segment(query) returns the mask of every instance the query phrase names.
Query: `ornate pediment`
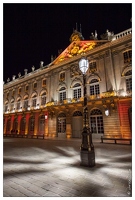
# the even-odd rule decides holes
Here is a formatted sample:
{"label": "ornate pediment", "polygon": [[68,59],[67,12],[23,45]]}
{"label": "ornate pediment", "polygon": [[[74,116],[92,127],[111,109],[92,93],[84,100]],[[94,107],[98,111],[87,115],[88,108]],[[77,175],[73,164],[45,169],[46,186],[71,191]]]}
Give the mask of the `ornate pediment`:
{"label": "ornate pediment", "polygon": [[53,61],[52,61],[51,65],[55,65],[59,63],[67,60],[71,58],[80,54],[86,53],[87,52],[95,48],[95,47],[100,45],[101,44],[105,43],[107,41],[103,41],[93,40],[87,41],[75,40],[77,41],[73,41],[59,56]]}

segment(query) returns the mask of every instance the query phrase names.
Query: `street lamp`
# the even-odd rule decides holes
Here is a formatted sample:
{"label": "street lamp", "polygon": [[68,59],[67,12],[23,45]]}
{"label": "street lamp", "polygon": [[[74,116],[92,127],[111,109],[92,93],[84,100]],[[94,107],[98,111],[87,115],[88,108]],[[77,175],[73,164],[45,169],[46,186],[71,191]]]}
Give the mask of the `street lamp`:
{"label": "street lamp", "polygon": [[88,69],[89,65],[88,61],[84,56],[79,62],[79,68],[81,71],[83,75],[83,81],[84,97],[83,114],[83,124],[82,139],[82,143],[80,149],[81,165],[84,166],[92,167],[95,166],[95,157],[94,146],[92,142],[92,134],[89,127],[89,119],[88,115],[87,100],[86,82],[86,73]]}

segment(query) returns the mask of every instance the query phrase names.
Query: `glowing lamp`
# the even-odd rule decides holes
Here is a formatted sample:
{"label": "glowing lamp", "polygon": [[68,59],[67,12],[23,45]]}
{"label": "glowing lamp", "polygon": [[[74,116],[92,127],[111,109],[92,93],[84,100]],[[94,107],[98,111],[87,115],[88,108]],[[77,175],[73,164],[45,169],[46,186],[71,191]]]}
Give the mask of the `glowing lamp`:
{"label": "glowing lamp", "polygon": [[88,60],[86,58],[82,58],[79,62],[79,68],[84,75],[87,71],[89,66]]}
{"label": "glowing lamp", "polygon": [[47,114],[45,114],[45,118],[47,121],[48,117]]}
{"label": "glowing lamp", "polygon": [[108,116],[109,116],[109,110],[105,110],[105,115]]}

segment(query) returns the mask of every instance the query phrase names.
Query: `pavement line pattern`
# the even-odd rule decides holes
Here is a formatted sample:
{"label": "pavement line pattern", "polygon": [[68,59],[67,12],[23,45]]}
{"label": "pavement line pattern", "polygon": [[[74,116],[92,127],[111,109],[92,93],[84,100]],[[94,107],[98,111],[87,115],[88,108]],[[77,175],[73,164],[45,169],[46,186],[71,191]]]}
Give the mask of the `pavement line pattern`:
{"label": "pavement line pattern", "polygon": [[132,147],[128,145],[102,144],[98,139],[93,140],[95,148],[95,155],[96,167],[91,168],[80,166],[80,149],[81,139],[47,139],[43,140],[37,139],[15,138],[4,138],[3,153],[4,158],[3,165],[3,197],[127,197],[132,196]]}

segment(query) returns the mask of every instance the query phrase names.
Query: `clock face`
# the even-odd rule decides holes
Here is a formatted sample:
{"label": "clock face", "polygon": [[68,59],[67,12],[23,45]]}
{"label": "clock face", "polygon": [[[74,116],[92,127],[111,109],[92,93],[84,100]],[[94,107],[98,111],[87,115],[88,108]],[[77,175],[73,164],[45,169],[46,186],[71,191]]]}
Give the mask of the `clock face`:
{"label": "clock face", "polygon": [[72,42],[75,41],[80,41],[80,38],[78,34],[74,35],[72,37]]}

